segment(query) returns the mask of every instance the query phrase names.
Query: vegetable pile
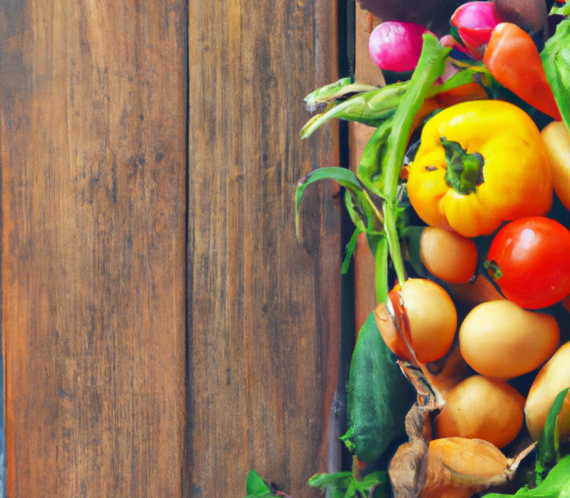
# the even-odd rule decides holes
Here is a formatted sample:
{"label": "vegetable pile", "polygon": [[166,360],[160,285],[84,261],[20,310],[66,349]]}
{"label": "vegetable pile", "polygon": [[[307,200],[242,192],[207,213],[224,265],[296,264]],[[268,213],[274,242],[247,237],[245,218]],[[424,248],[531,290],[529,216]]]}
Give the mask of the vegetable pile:
{"label": "vegetable pile", "polygon": [[570,496],[570,284],[570,18],[570,7],[556,2],[549,21],[539,13],[526,19],[510,2],[466,2],[451,16],[449,33],[439,40],[426,26],[396,21],[382,22],[370,35],[369,52],[390,83],[382,88],[359,84],[347,78],[313,92],[306,99],[307,105],[327,107],[308,122],[301,133],[305,139],[331,118],[355,121],[375,128],[356,173],[340,168],[319,168],[300,181],[296,196],[297,211],[306,187],[321,179],[334,179],[344,187],[346,207],[355,226],[342,271],[347,271],[359,234],[364,233],[374,256],[377,305],[360,332],[353,357],[348,388],[349,429],[343,439],[354,456],[353,472],[315,476],[309,484],[324,489],[329,487],[336,498],[354,496],[444,498],[467,498],[486,492],[488,497],[522,496],[535,497]]}

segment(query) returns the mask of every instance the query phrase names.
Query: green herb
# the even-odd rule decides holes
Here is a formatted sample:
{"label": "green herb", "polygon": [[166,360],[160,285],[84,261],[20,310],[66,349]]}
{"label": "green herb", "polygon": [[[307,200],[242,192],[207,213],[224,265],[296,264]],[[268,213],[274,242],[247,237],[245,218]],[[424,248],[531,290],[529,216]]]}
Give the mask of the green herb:
{"label": "green herb", "polygon": [[386,473],[379,471],[366,475],[363,480],[358,480],[354,478],[351,472],[341,472],[333,474],[319,474],[313,477],[309,481],[309,485],[323,491],[329,488],[332,492],[332,498],[366,498],[370,497],[379,498],[387,498],[388,496]]}
{"label": "green herb", "polygon": [[570,129],[570,43],[567,42],[570,38],[570,20],[566,19],[559,24],[554,35],[547,41],[541,56],[548,82],[552,89],[556,101],[566,126]]}

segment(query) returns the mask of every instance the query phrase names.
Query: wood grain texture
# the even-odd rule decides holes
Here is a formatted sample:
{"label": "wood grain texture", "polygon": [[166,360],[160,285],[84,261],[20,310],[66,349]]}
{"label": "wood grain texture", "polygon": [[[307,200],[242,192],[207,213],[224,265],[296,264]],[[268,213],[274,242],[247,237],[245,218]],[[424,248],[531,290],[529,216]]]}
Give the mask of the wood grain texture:
{"label": "wood grain texture", "polygon": [[192,463],[187,477],[188,495],[194,498],[243,497],[245,477],[251,467],[296,498],[321,495],[305,485],[311,474],[326,471],[328,415],[337,381],[340,334],[340,276],[339,199],[332,185],[310,186],[302,205],[302,242],[296,240],[294,222],[294,193],[298,179],[319,166],[338,166],[338,136],[336,125],[328,125],[304,143],[298,133],[310,115],[303,108],[303,97],[316,87],[337,80],[336,1],[300,0],[289,2],[230,0],[189,0],[190,87],[189,92],[189,197],[190,201],[189,246],[189,452]]}
{"label": "wood grain texture", "polygon": [[[369,248],[364,233],[358,239],[355,254],[354,270],[355,286],[355,321],[356,331],[360,330],[377,303],[375,289],[374,266],[374,257]],[[362,83],[381,86],[385,84],[381,70],[372,61],[368,52],[368,40],[373,29],[379,24],[380,20],[364,10],[357,3],[356,7],[355,24],[355,80]],[[356,172],[365,147],[375,129],[359,123],[349,123],[349,160],[351,170]]]}
{"label": "wood grain texture", "polygon": [[187,11],[181,0],[62,0],[54,2],[35,0],[4,0],[0,5],[0,128],[2,234],[1,238],[2,328],[6,366],[8,493],[9,498],[52,497],[180,497],[182,485],[185,383],[185,225],[186,203]]}

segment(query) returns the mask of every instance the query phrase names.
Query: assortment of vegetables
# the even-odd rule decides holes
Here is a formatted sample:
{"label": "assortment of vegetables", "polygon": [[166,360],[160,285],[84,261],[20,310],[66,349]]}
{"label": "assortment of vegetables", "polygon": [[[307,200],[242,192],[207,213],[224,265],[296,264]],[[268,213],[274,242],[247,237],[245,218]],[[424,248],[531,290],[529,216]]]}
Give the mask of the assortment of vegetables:
{"label": "assortment of vegetables", "polygon": [[[346,206],[355,227],[343,267],[346,272],[359,234],[365,233],[375,260],[377,305],[358,336],[348,383],[349,432],[342,438],[354,456],[353,472],[314,476],[310,485],[330,489],[333,497],[376,497],[467,498],[490,490],[489,498],[513,496],[554,497],[570,496],[570,218],[570,18],[570,8],[559,2],[552,8],[559,17],[555,31],[548,33],[545,2],[541,0],[524,16],[513,1],[466,2],[451,16],[449,33],[440,40],[426,27],[398,21],[381,23],[371,35],[369,47],[373,62],[400,80],[381,88],[357,84],[348,78],[313,92],[306,100],[313,106],[323,104],[327,108],[308,122],[301,135],[305,138],[334,116],[375,127],[356,174],[341,168],[320,168],[301,180],[297,190],[296,211],[306,188],[315,181],[332,178],[344,187]],[[378,470],[378,461],[389,461],[388,470]]]}

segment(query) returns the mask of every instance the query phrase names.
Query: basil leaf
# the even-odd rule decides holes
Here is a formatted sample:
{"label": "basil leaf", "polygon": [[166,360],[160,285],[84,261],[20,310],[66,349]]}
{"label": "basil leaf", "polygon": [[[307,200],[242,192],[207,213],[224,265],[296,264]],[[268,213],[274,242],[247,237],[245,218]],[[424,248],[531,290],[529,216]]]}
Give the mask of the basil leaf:
{"label": "basil leaf", "polygon": [[555,35],[546,42],[545,47],[541,54],[541,57],[548,82],[551,87],[556,101],[566,126],[570,129],[570,23],[570,19],[565,19],[557,27]]}
{"label": "basil leaf", "polygon": [[375,321],[374,313],[371,313],[360,332],[351,363],[348,386],[348,403],[349,431],[347,438],[358,458],[365,463],[370,463],[377,459],[394,439],[405,435],[404,417],[415,401],[416,397],[415,391],[405,378],[382,339]]}

